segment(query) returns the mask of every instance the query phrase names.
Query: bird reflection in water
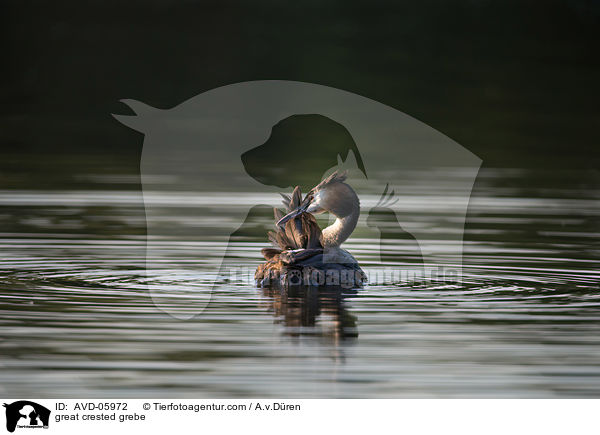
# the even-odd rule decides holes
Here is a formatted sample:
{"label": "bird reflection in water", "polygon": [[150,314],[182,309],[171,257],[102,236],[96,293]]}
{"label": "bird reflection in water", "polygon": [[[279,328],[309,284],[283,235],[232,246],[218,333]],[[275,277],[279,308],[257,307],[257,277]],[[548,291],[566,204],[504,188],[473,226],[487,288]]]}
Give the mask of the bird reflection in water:
{"label": "bird reflection in water", "polygon": [[357,318],[347,310],[345,299],[355,294],[355,291],[343,289],[337,286],[321,287],[294,286],[286,289],[263,288],[262,292],[265,297],[267,310],[272,312],[276,324],[283,324],[285,334],[292,337],[311,336],[323,337],[336,343],[346,340],[351,340],[358,337]]}

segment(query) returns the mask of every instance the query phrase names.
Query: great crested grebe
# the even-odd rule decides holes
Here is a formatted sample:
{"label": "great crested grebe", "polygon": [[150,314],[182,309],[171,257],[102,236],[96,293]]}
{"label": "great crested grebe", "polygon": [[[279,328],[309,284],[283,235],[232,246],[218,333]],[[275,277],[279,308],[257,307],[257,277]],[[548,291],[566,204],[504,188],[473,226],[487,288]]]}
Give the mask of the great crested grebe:
{"label": "great crested grebe", "polygon": [[[360,205],[358,197],[352,188],[345,183],[346,173],[340,173],[336,171],[316,186],[303,199],[299,186],[295,188],[291,197],[283,194],[283,203],[287,213],[284,217],[279,209],[274,209],[277,231],[268,233],[270,241],[277,247],[261,249],[266,262],[258,266],[255,275],[257,285],[264,287],[286,287],[290,285],[358,287],[366,280],[366,276],[353,256],[339,246],[351,235],[357,224],[360,212]],[[336,219],[334,223],[321,231],[313,215],[326,212],[332,214]]]}

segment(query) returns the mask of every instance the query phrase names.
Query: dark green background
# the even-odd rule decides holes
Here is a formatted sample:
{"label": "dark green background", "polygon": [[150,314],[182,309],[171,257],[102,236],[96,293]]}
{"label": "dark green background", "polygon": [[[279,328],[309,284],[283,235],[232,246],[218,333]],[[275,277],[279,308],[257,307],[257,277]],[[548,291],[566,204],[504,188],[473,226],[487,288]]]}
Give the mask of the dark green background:
{"label": "dark green background", "polygon": [[270,1],[235,2],[163,1],[2,1],[1,133],[0,180],[4,188],[30,186],[44,187],[75,186],[74,174],[103,172],[136,173],[144,137],[113,120],[110,113],[130,113],[118,100],[129,97],[162,108],[169,108],[204,91],[240,81],[267,79],[296,80],[323,84],[363,95],[408,113],[445,134],[481,157],[485,167],[552,168],[581,169],[585,187],[597,187],[600,137],[600,56],[600,1],[444,1],[379,2],[333,1],[286,2]]}

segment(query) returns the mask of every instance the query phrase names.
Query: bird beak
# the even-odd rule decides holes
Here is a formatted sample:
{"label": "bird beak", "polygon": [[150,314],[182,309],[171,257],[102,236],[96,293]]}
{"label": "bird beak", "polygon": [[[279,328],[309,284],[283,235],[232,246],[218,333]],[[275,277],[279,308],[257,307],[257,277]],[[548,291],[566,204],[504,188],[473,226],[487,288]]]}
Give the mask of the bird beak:
{"label": "bird beak", "polygon": [[302,205],[300,206],[296,209],[286,215],[279,220],[276,225],[281,228],[283,229],[285,226],[286,222],[300,215],[305,212],[308,205],[307,203],[306,205]]}

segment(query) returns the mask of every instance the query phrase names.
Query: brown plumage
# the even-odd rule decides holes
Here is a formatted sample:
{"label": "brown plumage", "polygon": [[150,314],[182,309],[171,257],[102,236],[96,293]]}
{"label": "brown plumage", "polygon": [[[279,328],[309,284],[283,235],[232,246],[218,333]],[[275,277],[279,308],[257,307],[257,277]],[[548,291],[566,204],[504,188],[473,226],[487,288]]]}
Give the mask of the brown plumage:
{"label": "brown plumage", "polygon": [[[354,191],[344,183],[345,175],[335,172],[314,188],[303,198],[299,187],[295,188],[291,196],[282,194],[286,217],[278,208],[274,209],[274,216],[277,223],[276,230],[268,233],[268,238],[275,247],[261,249],[266,262],[258,266],[255,275],[256,283],[262,287],[286,287],[290,285],[325,286],[360,287],[365,280],[365,274],[351,255],[337,246],[330,247],[314,217],[307,209],[311,207],[316,208],[314,196],[329,188],[333,192],[342,184],[348,187],[355,196]],[[328,260],[324,262],[324,246],[326,247],[325,254]],[[317,212],[329,211],[325,209]]]}

